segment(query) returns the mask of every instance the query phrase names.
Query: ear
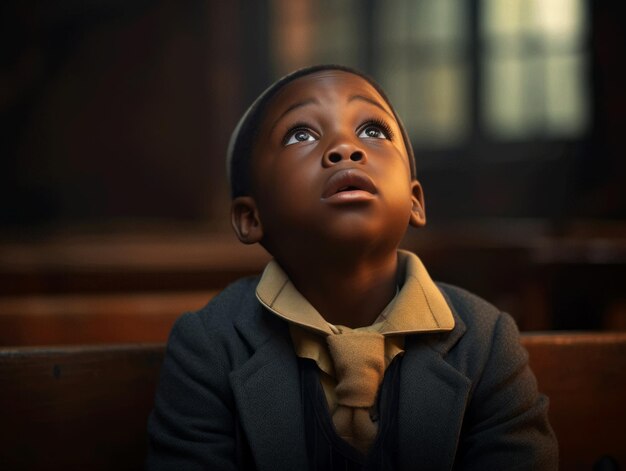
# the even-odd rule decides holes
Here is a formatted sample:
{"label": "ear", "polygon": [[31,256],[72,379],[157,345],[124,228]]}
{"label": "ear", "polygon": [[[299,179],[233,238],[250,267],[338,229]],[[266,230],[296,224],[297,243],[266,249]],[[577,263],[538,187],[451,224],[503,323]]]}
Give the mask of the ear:
{"label": "ear", "polygon": [[259,217],[256,203],[253,197],[247,196],[243,196],[234,198],[231,204],[231,224],[237,236],[242,243],[247,244],[253,244],[261,241],[263,234],[262,224]]}
{"label": "ear", "polygon": [[422,227],[426,225],[425,203],[423,190],[418,180],[414,180],[411,182],[412,196],[411,195],[412,206],[411,213],[409,222],[411,226],[416,227]]}

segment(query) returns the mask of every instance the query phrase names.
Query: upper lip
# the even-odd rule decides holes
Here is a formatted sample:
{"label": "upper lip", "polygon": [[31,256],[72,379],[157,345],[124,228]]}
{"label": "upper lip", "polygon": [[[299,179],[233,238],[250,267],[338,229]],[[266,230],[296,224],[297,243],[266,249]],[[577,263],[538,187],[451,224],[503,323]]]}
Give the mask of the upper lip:
{"label": "upper lip", "polygon": [[338,171],[329,177],[326,183],[322,194],[322,198],[327,198],[341,191],[352,190],[360,190],[368,192],[372,194],[376,194],[377,190],[373,181],[363,170],[352,168],[351,168]]}

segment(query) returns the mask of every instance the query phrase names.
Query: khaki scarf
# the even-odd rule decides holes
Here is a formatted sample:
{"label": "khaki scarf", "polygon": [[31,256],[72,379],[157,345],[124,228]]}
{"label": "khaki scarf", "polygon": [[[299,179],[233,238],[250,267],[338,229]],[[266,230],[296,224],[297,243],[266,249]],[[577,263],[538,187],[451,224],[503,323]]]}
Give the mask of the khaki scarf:
{"label": "khaki scarf", "polygon": [[375,439],[378,427],[371,419],[370,412],[375,403],[378,391],[383,378],[385,367],[385,343],[384,336],[377,332],[365,331],[355,331],[340,327],[340,333],[327,336],[327,342],[334,365],[337,384],[336,389],[337,407],[332,417],[338,435],[355,448],[365,454]]}

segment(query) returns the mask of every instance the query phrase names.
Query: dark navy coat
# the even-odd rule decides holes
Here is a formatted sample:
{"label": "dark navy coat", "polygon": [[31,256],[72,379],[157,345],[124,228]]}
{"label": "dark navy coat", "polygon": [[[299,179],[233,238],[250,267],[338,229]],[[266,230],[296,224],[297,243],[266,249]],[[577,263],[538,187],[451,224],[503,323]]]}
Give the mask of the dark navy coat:
{"label": "dark navy coat", "polygon": [[[154,408],[148,423],[149,442],[148,469],[195,470],[255,469],[272,471],[308,469],[298,366],[286,322],[264,309],[254,295],[259,278],[247,278],[231,285],[201,310],[183,315],[174,326],[169,339]],[[481,299],[459,288],[438,284],[452,310],[456,325],[451,332],[407,336],[401,365],[398,419],[398,467],[404,470],[446,470],[450,469],[497,470],[557,470],[557,442],[547,419],[548,399],[538,392],[536,381],[527,364],[527,354],[519,342],[519,333],[512,318]]]}

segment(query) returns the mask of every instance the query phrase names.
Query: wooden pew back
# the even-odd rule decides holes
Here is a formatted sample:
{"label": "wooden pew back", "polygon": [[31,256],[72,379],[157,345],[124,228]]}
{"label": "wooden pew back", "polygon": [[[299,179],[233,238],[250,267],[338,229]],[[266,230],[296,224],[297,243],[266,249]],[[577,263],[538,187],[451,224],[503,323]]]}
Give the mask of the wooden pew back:
{"label": "wooden pew back", "polygon": [[618,462],[621,469],[626,469],[626,332],[617,333],[561,333],[537,335],[523,335],[522,340],[529,353],[530,364],[538,380],[539,389],[550,398],[550,420],[559,441],[561,457],[561,470],[591,470],[594,464],[603,456],[610,456]]}
{"label": "wooden pew back", "polygon": [[164,343],[174,322],[182,313],[202,308],[216,293],[215,291],[179,291],[181,292],[137,293],[101,293],[62,295],[39,295],[0,297],[0,346],[76,345],[138,343]]}
{"label": "wooden pew back", "polygon": [[0,350],[0,469],[14,470],[23,469],[34,470],[42,469],[141,470],[146,448],[146,420],[153,403],[153,399],[164,351],[163,344],[149,345],[132,345],[85,347],[18,348]]}
{"label": "wooden pew back", "polygon": [[[0,469],[129,469],[141,469],[146,449],[146,421],[153,404],[153,397],[164,352],[163,344],[35,348],[27,347],[0,350]],[[559,439],[562,470],[590,469],[601,456],[610,455],[624,468],[626,464],[626,408],[623,403],[626,391],[626,333],[603,334],[545,334],[523,335],[523,342],[529,352],[531,365],[538,379],[540,390],[550,396],[550,419]]]}

